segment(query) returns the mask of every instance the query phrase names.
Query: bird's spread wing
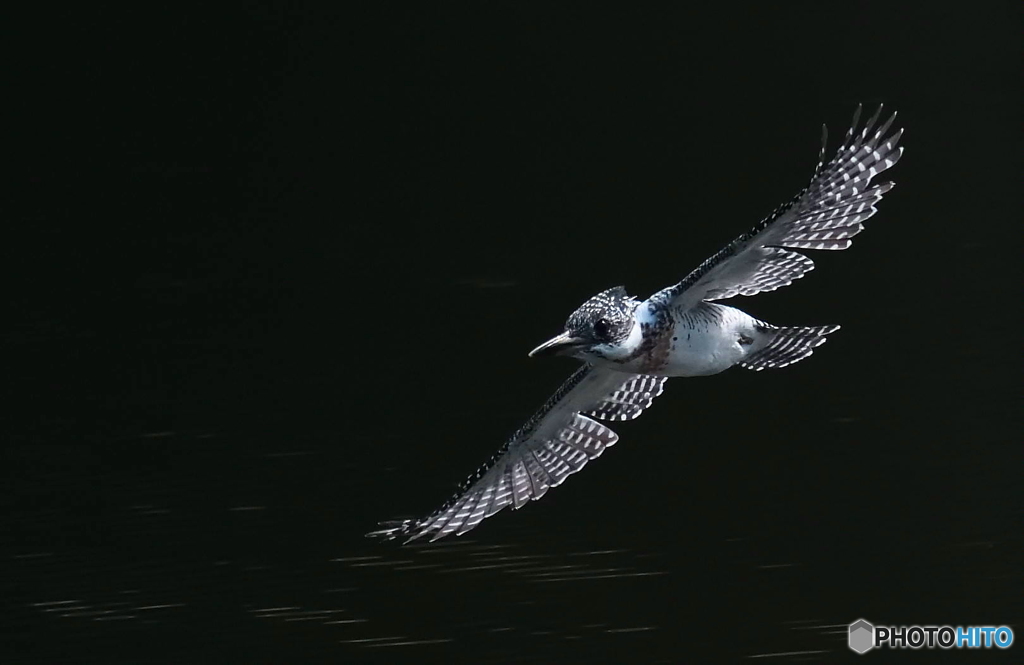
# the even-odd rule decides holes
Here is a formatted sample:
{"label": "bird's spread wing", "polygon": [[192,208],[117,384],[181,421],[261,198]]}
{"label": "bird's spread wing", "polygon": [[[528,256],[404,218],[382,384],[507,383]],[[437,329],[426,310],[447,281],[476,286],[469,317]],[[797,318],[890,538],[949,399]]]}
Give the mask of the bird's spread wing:
{"label": "bird's spread wing", "polygon": [[895,113],[873,132],[882,109],[880,105],[878,110],[862,128],[858,128],[861,110],[859,106],[844,140],[831,161],[824,163],[827,132],[823,131],[822,147],[818,164],[809,185],[788,203],[778,208],[768,217],[703,263],[682,281],[653,295],[650,300],[652,304],[671,307],[684,311],[705,300],[716,300],[774,290],[791,283],[814,268],[812,260],[793,249],[843,250],[851,246],[851,238],[863,229],[862,222],[876,213],[875,204],[894,186],[891,181],[870,186],[873,178],[893,166],[900,158],[904,148],[897,146],[903,131],[887,134],[895,118]]}
{"label": "bird's spread wing", "polygon": [[628,420],[638,417],[662,391],[666,378],[625,373],[585,365],[572,375],[532,418],[494,455],[461,485],[454,495],[437,510],[425,518],[381,523],[380,529],[366,535],[386,539],[404,538],[406,542],[426,537],[433,541],[453,533],[460,535],[474,528],[484,519],[511,505],[518,509],[532,499],[539,499],[549,488],[557,486],[618,440],[617,433],[593,419]]}

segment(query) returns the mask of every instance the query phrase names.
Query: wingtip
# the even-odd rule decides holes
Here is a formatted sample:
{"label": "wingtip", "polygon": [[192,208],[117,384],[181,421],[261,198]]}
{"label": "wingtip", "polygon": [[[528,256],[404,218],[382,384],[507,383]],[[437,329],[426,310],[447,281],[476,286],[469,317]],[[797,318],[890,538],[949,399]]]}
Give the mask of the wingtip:
{"label": "wingtip", "polygon": [[378,529],[366,533],[364,537],[385,542],[392,541],[408,533],[409,526],[414,520],[390,520],[378,523]]}

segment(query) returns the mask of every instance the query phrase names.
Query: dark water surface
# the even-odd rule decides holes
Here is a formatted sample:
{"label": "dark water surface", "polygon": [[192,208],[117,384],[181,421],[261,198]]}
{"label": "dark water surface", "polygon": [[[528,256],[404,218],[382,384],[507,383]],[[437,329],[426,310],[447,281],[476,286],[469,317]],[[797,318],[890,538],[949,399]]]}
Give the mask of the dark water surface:
{"label": "dark water surface", "polygon": [[[52,49],[37,50],[16,107],[34,145],[23,154],[18,211],[3,259],[15,272],[8,283],[0,515],[3,663],[281,663],[336,662],[598,663],[831,662],[850,659],[845,627],[860,616],[879,624],[1009,625],[1024,640],[1020,415],[1020,14],[1006,8],[920,16],[884,7],[842,10],[600,15],[489,9],[486,13],[385,9],[372,18],[322,12],[60,16]],[[675,380],[644,418],[617,426],[621,443],[540,502],[493,517],[466,536],[406,548],[369,542],[361,535],[382,519],[428,513],[538,407],[574,367],[572,361],[525,358],[589,294],[620,283],[641,297],[678,279],[801,187],[813,169],[820,121],[839,138],[857,101],[900,109],[908,154],[891,173],[898,184],[849,252],[815,253],[816,271],[789,289],[728,303],[779,325],[843,324],[812,359],[783,370]],[[959,662],[1014,653],[868,653],[864,659]]]}

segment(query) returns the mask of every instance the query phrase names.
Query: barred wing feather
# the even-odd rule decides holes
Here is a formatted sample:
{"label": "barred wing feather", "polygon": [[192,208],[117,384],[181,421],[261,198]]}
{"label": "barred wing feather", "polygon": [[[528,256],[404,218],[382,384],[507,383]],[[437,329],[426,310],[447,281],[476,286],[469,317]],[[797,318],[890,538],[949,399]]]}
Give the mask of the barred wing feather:
{"label": "barred wing feather", "polygon": [[720,300],[739,295],[747,296],[787,286],[814,268],[814,261],[793,249],[842,250],[851,246],[853,237],[863,229],[862,223],[877,212],[875,206],[893,186],[892,181],[871,185],[873,178],[895,165],[904,150],[898,144],[903,132],[888,133],[896,116],[895,112],[875,131],[882,107],[862,127],[858,128],[861,111],[859,106],[842,144],[829,162],[824,162],[827,134],[824,130],[819,161],[809,185],[788,203],[779,208],[748,232],[742,235],[703,263],[682,281],[653,295],[649,302],[685,311],[705,300]]}
{"label": "barred wing feather", "polygon": [[433,541],[451,534],[461,535],[476,527],[484,519],[511,505],[517,510],[531,500],[537,500],[617,442],[618,434],[594,419],[625,420],[637,417],[662,392],[665,377],[630,374],[585,365],[572,375],[532,418],[494,455],[461,485],[454,495],[437,510],[425,518],[380,523],[380,529],[366,535],[387,540],[402,538],[407,542],[426,537]]}

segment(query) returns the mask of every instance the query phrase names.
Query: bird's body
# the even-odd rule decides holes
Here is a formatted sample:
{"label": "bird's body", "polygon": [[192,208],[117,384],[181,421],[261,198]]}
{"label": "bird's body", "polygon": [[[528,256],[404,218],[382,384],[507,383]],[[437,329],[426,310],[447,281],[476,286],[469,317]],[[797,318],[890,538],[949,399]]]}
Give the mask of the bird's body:
{"label": "bird's body", "polygon": [[[768,326],[739,309],[714,303],[704,303],[673,317],[675,323],[663,337],[662,345],[667,348],[664,364],[649,364],[651,373],[667,376],[678,377],[704,376],[718,373],[754,356],[767,346],[775,336],[775,332]],[[660,347],[656,346],[652,356],[656,361]]]}
{"label": "bird's body", "polygon": [[609,361],[602,364],[614,370],[668,377],[688,377],[712,375],[755,357],[778,336],[777,329],[736,308],[713,303],[703,302],[692,308],[682,311],[660,311],[657,307],[645,302],[638,305],[634,315],[641,341],[636,351],[626,359]]}
{"label": "bird's body", "polygon": [[463,534],[509,504],[517,508],[541,496],[619,440],[617,434],[598,421],[630,420],[639,416],[661,392],[668,378],[714,375],[736,365],[755,370],[783,367],[807,357],[839,326],[780,327],[758,320],[738,309],[713,302],[739,295],[752,295],[788,285],[813,269],[813,262],[797,249],[845,250],[893,183],[870,185],[873,178],[896,163],[904,150],[897,145],[903,130],[886,136],[895,114],[872,134],[882,107],[859,131],[859,107],[844,141],[831,161],[824,162],[824,145],[811,183],[788,203],[700,265],[683,280],[640,301],[629,296],[621,286],[593,296],[569,317],[564,332],[533,350],[530,356],[549,353],[574,356],[585,362],[506,444],[460,486],[451,498],[427,517],[382,523],[370,536],[391,539],[440,538],[452,533]]}

